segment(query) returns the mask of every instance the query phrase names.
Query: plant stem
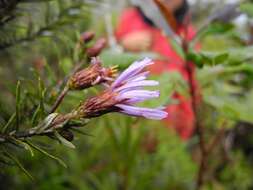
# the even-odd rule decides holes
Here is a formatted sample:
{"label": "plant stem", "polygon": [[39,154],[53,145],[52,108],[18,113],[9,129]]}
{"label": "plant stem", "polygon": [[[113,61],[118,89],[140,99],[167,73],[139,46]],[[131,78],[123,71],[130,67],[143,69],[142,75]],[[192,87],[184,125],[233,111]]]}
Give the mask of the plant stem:
{"label": "plant stem", "polygon": [[61,92],[54,104],[52,108],[49,113],[51,113],[55,112],[55,111],[59,106],[68,92],[69,90],[68,86],[65,86],[63,90]]}
{"label": "plant stem", "polygon": [[54,133],[54,130],[61,128],[60,124],[71,119],[73,119],[77,117],[74,113],[68,113],[70,114],[62,115],[60,116],[55,118],[55,119],[50,126],[46,129],[40,132],[38,132],[37,127],[31,128],[25,131],[15,132],[15,131],[8,134],[0,134],[0,143],[8,142],[12,139],[14,138],[17,139],[24,139],[35,136],[48,136]]}
{"label": "plant stem", "polygon": [[61,86],[65,83],[66,83],[65,86],[58,97],[51,109],[49,113],[52,113],[56,111],[56,110],[59,106],[68,92],[69,91],[68,82],[69,78],[74,74],[81,68],[84,63],[82,62],[78,62],[71,72],[70,71],[70,75],[64,78],[66,79],[62,80],[65,81],[59,86]]}
{"label": "plant stem", "polygon": [[224,127],[220,129],[213,138],[211,142],[209,144],[207,148],[207,153],[209,154],[213,151],[216,146],[216,145],[220,143],[225,133],[225,127]]}
{"label": "plant stem", "polygon": [[[195,120],[196,136],[197,134],[199,140],[200,154],[201,154],[200,159],[200,163],[199,170],[197,175],[196,190],[202,189],[201,188],[204,182],[204,177],[207,165],[207,151],[204,136],[204,132],[205,128],[202,125],[198,116],[199,110],[199,106],[197,100],[197,94],[194,83],[194,73],[192,63],[186,60],[185,63],[185,67],[188,74],[189,83],[191,99],[192,106],[193,112],[195,116]],[[182,45],[185,55],[187,55],[189,50],[189,44],[186,39],[183,39]],[[189,20],[186,20],[185,27],[185,38],[187,35],[187,31]]]}

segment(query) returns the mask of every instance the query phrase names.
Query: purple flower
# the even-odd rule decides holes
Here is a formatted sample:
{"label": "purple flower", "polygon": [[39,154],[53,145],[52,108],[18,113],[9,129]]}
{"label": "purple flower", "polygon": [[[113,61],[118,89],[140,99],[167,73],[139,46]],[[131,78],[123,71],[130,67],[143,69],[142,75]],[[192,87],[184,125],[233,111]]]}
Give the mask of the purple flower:
{"label": "purple flower", "polygon": [[145,58],[144,60],[135,62],[124,71],[108,88],[105,92],[98,96],[90,99],[82,106],[80,110],[84,117],[96,117],[106,113],[115,111],[129,115],[133,116],[137,116],[144,117],[150,119],[160,120],[167,117],[167,112],[163,111],[159,108],[153,109],[150,108],[136,107],[135,104],[146,100],[159,97],[159,91],[144,90],[143,87],[148,86],[155,86],[159,84],[157,81],[151,80],[146,80],[149,73],[148,71],[144,71],[144,68],[153,63],[151,59]]}

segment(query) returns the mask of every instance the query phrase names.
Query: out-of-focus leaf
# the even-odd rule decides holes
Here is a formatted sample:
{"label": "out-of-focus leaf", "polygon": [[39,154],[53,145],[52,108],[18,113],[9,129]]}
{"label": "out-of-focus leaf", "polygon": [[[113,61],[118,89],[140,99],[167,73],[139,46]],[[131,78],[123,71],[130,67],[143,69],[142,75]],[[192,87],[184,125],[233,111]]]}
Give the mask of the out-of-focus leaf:
{"label": "out-of-focus leaf", "polygon": [[253,17],[253,3],[242,3],[240,6],[240,10],[248,15],[248,16]]}
{"label": "out-of-focus leaf", "polygon": [[187,58],[190,62],[191,61],[200,68],[201,68],[205,65],[215,65],[222,64],[228,60],[229,58],[229,54],[226,52],[211,52],[203,51],[199,53],[197,53],[193,51],[192,51],[187,54]]}
{"label": "out-of-focus leaf", "polygon": [[193,52],[189,52],[187,55],[187,60],[191,61],[192,62],[198,67],[200,68],[203,67],[204,62],[203,61],[203,57],[199,54]]}
{"label": "out-of-focus leaf", "polygon": [[3,152],[12,160],[13,160],[20,169],[32,180],[35,179],[33,177],[24,167],[16,157],[7,151]]}
{"label": "out-of-focus leaf", "polygon": [[38,146],[34,144],[29,141],[26,141],[26,143],[36,150],[47,156],[52,159],[56,161],[64,167],[67,168],[67,165],[59,158],[49,153]]}
{"label": "out-of-focus leaf", "polygon": [[139,60],[143,58],[148,57],[152,59],[158,59],[159,57],[159,55],[152,53],[143,53],[139,54],[133,53],[119,53],[114,51],[106,50],[108,51],[104,51],[100,56],[100,57],[102,61],[105,66],[109,66],[118,65],[119,67],[119,68],[123,69],[127,67],[132,63],[137,60]]}
{"label": "out-of-focus leaf", "polygon": [[229,23],[215,22],[213,22],[206,27],[202,29],[202,30],[198,32],[194,39],[190,42],[190,46],[193,47],[195,47],[196,43],[197,42],[201,39],[202,39],[207,36],[212,35],[223,35],[228,32],[233,30],[234,29],[234,25]]}
{"label": "out-of-focus leaf", "polygon": [[34,153],[32,149],[28,143],[27,145],[27,143],[15,138],[13,138],[18,144],[22,145],[25,149],[29,151],[32,157],[34,156]]}
{"label": "out-of-focus leaf", "polygon": [[44,106],[44,102],[46,91],[45,87],[44,89],[44,84],[43,84],[41,79],[39,76],[38,81],[38,88],[39,100],[39,104],[36,109],[32,117],[32,124],[33,126],[37,124],[37,120],[42,117],[44,116],[45,110]]}
{"label": "out-of-focus leaf", "polygon": [[67,58],[63,59],[62,59],[59,64],[59,65],[63,71],[65,75],[68,75],[71,70],[71,69],[73,66],[72,60]]}
{"label": "out-of-focus leaf", "polygon": [[15,119],[16,117],[16,113],[13,113],[8,121],[4,126],[2,129],[2,133],[6,132],[6,130],[10,127],[8,126],[12,126],[11,125]]}
{"label": "out-of-focus leaf", "polygon": [[64,145],[70,148],[75,149],[76,148],[74,144],[73,144],[69,141],[64,138],[56,131],[54,131],[55,137]]}
{"label": "out-of-focus leaf", "polygon": [[203,69],[199,70],[197,75],[201,85],[204,86],[210,84],[216,80],[216,79],[228,76],[231,76],[237,73],[244,72],[253,74],[253,65],[249,64],[240,64],[242,65],[237,65],[233,66],[229,65],[217,65],[212,67],[210,66],[205,66]]}
{"label": "out-of-focus leaf", "polygon": [[222,53],[214,57],[214,60],[215,64],[221,64],[225,62],[229,57],[229,54],[227,53]]}
{"label": "out-of-focus leaf", "polygon": [[14,129],[18,130],[19,129],[20,115],[21,99],[21,92],[20,85],[20,81],[18,81],[16,88],[16,128]]}
{"label": "out-of-focus leaf", "polygon": [[188,86],[186,82],[179,73],[175,72],[172,72],[168,73],[166,72],[159,76],[152,76],[151,78],[159,82],[159,86],[156,86],[155,89],[160,91],[160,97],[149,101],[143,102],[142,104],[148,107],[167,106],[165,105],[172,104],[178,103],[173,99],[171,98],[174,92],[176,92],[184,96],[188,97],[189,95]]}

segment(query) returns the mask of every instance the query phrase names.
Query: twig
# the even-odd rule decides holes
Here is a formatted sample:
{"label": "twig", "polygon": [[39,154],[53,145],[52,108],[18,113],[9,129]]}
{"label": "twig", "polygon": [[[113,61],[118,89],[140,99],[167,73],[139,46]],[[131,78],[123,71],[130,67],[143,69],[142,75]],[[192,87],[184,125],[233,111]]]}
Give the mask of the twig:
{"label": "twig", "polygon": [[64,125],[60,125],[68,121],[77,117],[75,113],[71,112],[73,113],[65,114],[67,115],[58,116],[52,121],[51,125],[48,126],[45,130],[41,131],[38,130],[38,126],[36,127],[31,128],[25,131],[16,132],[16,131],[11,132],[8,134],[0,134],[0,143],[3,143],[11,141],[13,138],[18,139],[24,139],[35,136],[49,136],[54,133],[55,130],[58,129],[62,128]]}
{"label": "twig", "polygon": [[196,133],[199,139],[199,143],[201,155],[200,165],[197,178],[197,188],[195,189],[200,189],[203,184],[204,180],[204,174],[206,169],[207,155],[207,149],[205,144],[204,133],[204,128],[201,123],[198,117],[199,110],[196,99],[196,94],[193,83],[194,81],[194,77],[191,67],[190,69],[190,64],[192,63],[186,62],[186,68],[188,73],[190,86],[190,91],[192,99],[192,107],[195,117],[195,121]]}
{"label": "twig", "polygon": [[[206,169],[207,159],[207,151],[205,143],[204,134],[204,128],[201,123],[199,117],[198,119],[199,107],[197,100],[197,93],[195,89],[194,82],[194,74],[193,70],[192,63],[186,60],[185,65],[186,70],[188,74],[189,79],[189,83],[191,99],[192,107],[195,117],[195,123],[196,133],[199,139],[199,143],[201,156],[200,161],[200,165],[197,177],[197,184],[196,189],[198,190],[202,187],[204,180],[204,174]],[[186,38],[183,39],[182,47],[184,51],[185,54],[187,54],[189,50],[189,44],[186,39]],[[186,19],[185,20],[185,37],[188,37],[187,36],[188,31],[187,27],[189,23],[189,18],[188,18]]]}
{"label": "twig", "polygon": [[60,94],[56,100],[52,108],[49,113],[51,113],[55,112],[55,111],[61,103],[68,92],[69,91],[69,87],[67,86],[65,86],[63,90],[62,90]]}
{"label": "twig", "polygon": [[207,147],[207,153],[209,154],[213,151],[217,144],[219,144],[223,137],[225,133],[225,127],[222,127],[216,134]]}
{"label": "twig", "polygon": [[[223,125],[222,129],[218,132],[209,145],[206,144],[205,137],[205,129],[201,122],[201,121],[198,116],[199,116],[199,106],[197,100],[197,94],[194,85],[194,74],[193,69],[191,66],[192,62],[186,61],[185,66],[189,79],[190,92],[192,99],[192,108],[195,116],[195,120],[196,134],[198,136],[199,140],[200,154],[201,154],[200,159],[200,164],[197,176],[196,189],[197,190],[201,189],[202,185],[203,187],[205,174],[207,167],[208,155],[212,152],[215,146],[219,143],[223,136],[225,132],[225,126],[224,128],[225,122]],[[188,53],[189,45],[187,41],[183,39],[183,49],[186,55]],[[187,34],[187,31],[184,32]]]}
{"label": "twig", "polygon": [[60,93],[60,94],[53,105],[49,113],[51,113],[55,112],[55,111],[59,106],[63,100],[64,98],[67,94],[69,90],[68,83],[69,78],[74,74],[81,68],[84,63],[85,62],[80,62],[76,64],[76,65],[70,73],[70,75],[65,77],[62,82],[59,86],[62,86],[65,82],[65,85],[63,89]]}

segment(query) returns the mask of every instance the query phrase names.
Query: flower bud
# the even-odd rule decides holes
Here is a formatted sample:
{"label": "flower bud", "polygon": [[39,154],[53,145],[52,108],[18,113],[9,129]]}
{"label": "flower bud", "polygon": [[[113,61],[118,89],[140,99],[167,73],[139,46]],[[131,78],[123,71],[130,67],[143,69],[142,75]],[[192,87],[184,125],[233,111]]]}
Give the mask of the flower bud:
{"label": "flower bud", "polygon": [[107,42],[105,38],[102,38],[98,39],[94,45],[92,47],[88,48],[86,52],[88,57],[94,57],[98,56],[105,47]]}
{"label": "flower bud", "polygon": [[63,130],[59,132],[60,135],[68,141],[71,141],[69,142],[73,141],[74,137],[73,133],[71,131],[67,130]]}
{"label": "flower bud", "polygon": [[94,38],[95,34],[96,33],[89,31],[82,33],[80,38],[81,42],[86,43],[90,42],[93,38]]}
{"label": "flower bud", "polygon": [[101,62],[98,58],[93,58],[91,62],[91,65],[85,69],[81,70],[74,74],[70,79],[68,83],[68,87],[72,90],[76,90],[85,89],[98,84],[105,82],[112,81],[115,76],[117,71],[115,67],[110,68],[106,68],[102,67]]}
{"label": "flower bud", "polygon": [[80,117],[87,118],[97,117],[110,112],[116,111],[119,109],[114,106],[117,102],[116,98],[115,100],[116,95],[111,91],[105,91],[105,92],[95,97],[93,97],[84,102],[79,108],[77,112]]}

